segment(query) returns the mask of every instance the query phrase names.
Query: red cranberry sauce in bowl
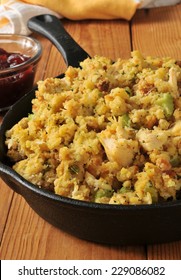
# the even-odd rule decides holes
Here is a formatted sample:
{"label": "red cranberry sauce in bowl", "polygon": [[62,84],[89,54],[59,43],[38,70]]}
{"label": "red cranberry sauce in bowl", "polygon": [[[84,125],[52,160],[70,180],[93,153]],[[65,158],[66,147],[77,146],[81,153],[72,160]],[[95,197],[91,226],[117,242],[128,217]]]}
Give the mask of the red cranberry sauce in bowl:
{"label": "red cranberry sauce in bowl", "polygon": [[24,36],[20,35],[5,35],[1,34],[0,37],[0,112],[6,111],[12,105],[20,98],[29,91],[30,91],[33,86],[36,70],[37,64],[41,56],[41,46],[39,42],[29,37]]}

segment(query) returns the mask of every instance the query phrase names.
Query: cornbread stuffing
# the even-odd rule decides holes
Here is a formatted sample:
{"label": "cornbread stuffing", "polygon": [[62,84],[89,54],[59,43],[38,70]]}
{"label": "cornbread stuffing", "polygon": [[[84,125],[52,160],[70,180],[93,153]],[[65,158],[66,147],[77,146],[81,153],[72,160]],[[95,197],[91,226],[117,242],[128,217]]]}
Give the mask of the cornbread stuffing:
{"label": "cornbread stuffing", "polygon": [[181,189],[181,62],[171,58],[144,57],[139,51],[133,51],[130,58],[126,60],[118,59],[114,62],[109,58],[97,56],[87,59],[80,63],[80,68],[68,67],[63,78],[49,78],[44,81],[39,81],[36,96],[32,101],[32,113],[22,119],[6,132],[6,144],[8,148],[7,154],[13,163],[13,168],[26,179],[41,188],[48,189],[58,195],[89,202],[112,204],[150,204],[164,201],[180,199]]}

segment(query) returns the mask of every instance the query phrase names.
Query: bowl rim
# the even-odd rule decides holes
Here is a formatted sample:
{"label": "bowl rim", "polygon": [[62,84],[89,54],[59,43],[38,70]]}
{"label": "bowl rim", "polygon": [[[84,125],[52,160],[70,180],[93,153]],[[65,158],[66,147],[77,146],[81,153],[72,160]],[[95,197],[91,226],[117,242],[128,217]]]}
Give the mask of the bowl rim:
{"label": "bowl rim", "polygon": [[[24,35],[18,34],[7,34],[3,33],[5,34],[0,34],[0,41],[1,39],[5,39],[9,40],[14,38],[14,41],[18,41],[15,39],[25,39],[34,43],[37,47],[37,49],[35,55],[31,57],[26,61],[22,63],[11,68],[9,67],[2,70],[0,70],[0,75],[8,74],[13,73],[16,71],[18,72],[24,70],[22,69],[26,68],[32,64],[34,64],[39,61],[40,57],[41,59],[42,51],[42,46],[39,40],[36,39],[32,37]],[[0,77],[1,78],[7,78],[3,76],[4,77]]]}

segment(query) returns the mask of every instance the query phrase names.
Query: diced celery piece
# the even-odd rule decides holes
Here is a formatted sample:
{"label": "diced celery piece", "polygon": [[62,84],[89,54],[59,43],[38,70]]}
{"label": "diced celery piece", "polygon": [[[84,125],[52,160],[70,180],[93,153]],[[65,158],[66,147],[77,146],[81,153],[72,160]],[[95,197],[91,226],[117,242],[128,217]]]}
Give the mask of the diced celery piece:
{"label": "diced celery piece", "polygon": [[119,191],[119,193],[123,194],[127,192],[130,192],[131,188],[123,186]]}
{"label": "diced celery piece", "polygon": [[124,114],[122,117],[122,123],[123,127],[130,127],[131,126],[131,122],[130,118],[128,114]]}
{"label": "diced celery piece", "polygon": [[123,88],[125,89],[126,93],[130,96],[132,96],[132,92],[130,88],[128,87]]}
{"label": "diced celery piece", "polygon": [[98,189],[95,194],[94,197],[96,199],[103,197],[111,197],[113,192],[112,190]]}
{"label": "diced celery piece", "polygon": [[168,118],[171,116],[172,116],[174,109],[174,101],[172,95],[169,93],[162,93],[158,99],[157,99],[156,103],[162,107],[164,111],[165,116]]}

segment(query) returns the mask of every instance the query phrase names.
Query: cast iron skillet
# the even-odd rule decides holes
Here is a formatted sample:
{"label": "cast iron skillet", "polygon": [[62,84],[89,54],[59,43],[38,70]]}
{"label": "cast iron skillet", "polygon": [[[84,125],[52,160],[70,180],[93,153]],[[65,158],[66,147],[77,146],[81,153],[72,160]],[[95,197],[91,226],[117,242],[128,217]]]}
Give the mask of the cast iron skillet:
{"label": "cast iron skillet", "polygon": [[[111,205],[92,203],[75,200],[60,196],[43,189],[38,188],[24,179],[13,170],[6,156],[5,135],[5,131],[9,129],[23,117],[28,115],[31,111],[31,101],[35,93],[35,88],[14,105],[13,105],[5,116],[0,129],[0,174],[5,183],[16,192],[23,196],[32,209],[40,216],[51,224],[77,237],[91,241],[117,245],[128,245],[149,244],[175,241],[181,239],[181,224],[180,220],[181,212],[181,200],[150,205],[132,205],[128,206],[122,205]],[[89,55],[78,46],[72,38],[66,32],[58,19],[48,15],[32,18],[29,23],[30,29],[39,32],[50,39],[59,49],[68,65],[78,66],[79,62]]]}

